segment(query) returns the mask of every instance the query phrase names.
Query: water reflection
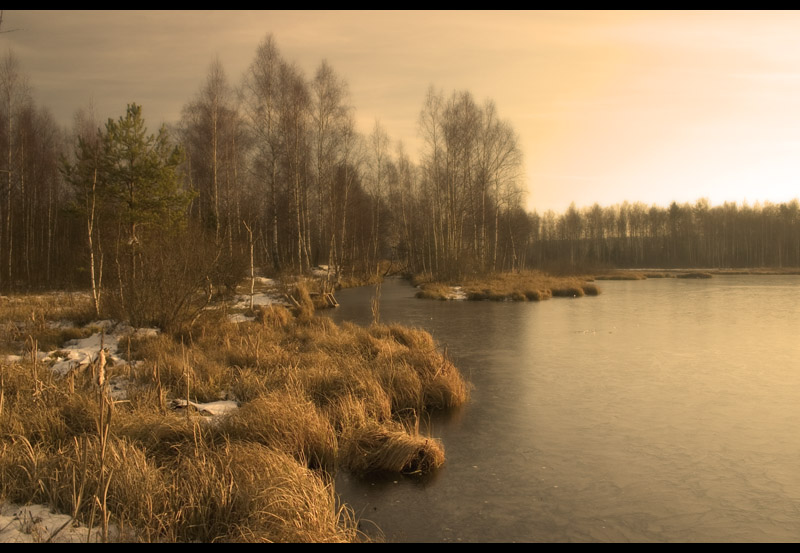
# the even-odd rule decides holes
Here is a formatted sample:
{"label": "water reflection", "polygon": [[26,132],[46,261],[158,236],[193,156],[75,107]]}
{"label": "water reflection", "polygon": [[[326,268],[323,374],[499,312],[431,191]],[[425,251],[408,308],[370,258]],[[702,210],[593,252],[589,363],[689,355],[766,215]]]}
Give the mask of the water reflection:
{"label": "water reflection", "polygon": [[[340,474],[336,488],[361,516],[377,523],[389,541],[797,541],[800,537],[800,473],[795,469],[800,447],[797,369],[800,277],[738,276],[695,281],[656,279],[640,282],[604,282],[601,296],[534,303],[450,302],[414,300],[414,289],[402,282],[387,282],[381,288],[381,319],[429,329],[474,386],[470,403],[451,421],[433,419],[431,434],[444,440],[448,462],[433,480],[421,482],[406,478],[356,480]],[[340,308],[328,315],[368,325],[372,317],[369,304],[374,288],[339,292]]]}

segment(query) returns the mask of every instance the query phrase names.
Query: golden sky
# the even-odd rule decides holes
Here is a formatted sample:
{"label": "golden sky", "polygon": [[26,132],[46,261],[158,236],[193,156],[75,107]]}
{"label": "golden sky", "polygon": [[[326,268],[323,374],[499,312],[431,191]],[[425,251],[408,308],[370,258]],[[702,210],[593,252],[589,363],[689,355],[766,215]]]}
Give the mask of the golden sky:
{"label": "golden sky", "polygon": [[75,111],[93,99],[100,119],[122,115],[128,102],[141,103],[152,130],[162,121],[173,122],[200,87],[215,56],[220,59],[231,82],[237,85],[260,40],[272,32],[286,60],[296,62],[309,78],[324,58],[348,82],[360,130],[368,134],[377,118],[393,140],[401,140],[412,157],[418,152],[417,119],[429,85],[446,92],[469,90],[478,102],[493,98],[501,117],[510,121],[518,133],[525,160],[525,183],[529,210],[562,212],[573,202],[579,207],[634,202],[663,205],[708,198],[713,206],[725,202],[781,202],[800,195],[800,12],[754,11],[220,11],[4,11],[3,30],[19,29],[0,36],[3,53],[10,47],[18,57],[39,103],[50,108],[59,122],[68,126]]}

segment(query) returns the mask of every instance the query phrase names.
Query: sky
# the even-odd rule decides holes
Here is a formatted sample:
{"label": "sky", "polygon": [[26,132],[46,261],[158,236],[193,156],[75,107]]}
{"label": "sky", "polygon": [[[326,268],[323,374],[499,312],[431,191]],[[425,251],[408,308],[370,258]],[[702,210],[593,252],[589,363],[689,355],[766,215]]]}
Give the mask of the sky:
{"label": "sky", "polygon": [[295,62],[309,80],[324,58],[348,84],[359,131],[368,135],[377,121],[415,160],[422,146],[417,121],[430,85],[446,94],[468,90],[478,103],[493,99],[500,117],[510,122],[517,133],[523,156],[527,210],[564,212],[572,202],[578,207],[639,202],[663,206],[706,198],[713,205],[788,201],[800,195],[800,11],[86,11],[4,10],[0,36],[0,54],[15,52],[38,104],[49,108],[61,126],[70,127],[75,111],[93,102],[99,121],[122,116],[129,102],[141,104],[148,127],[153,131],[163,122],[176,123],[184,106],[198,93],[215,58],[219,59],[230,82],[238,85],[260,42],[271,33],[286,61]]}

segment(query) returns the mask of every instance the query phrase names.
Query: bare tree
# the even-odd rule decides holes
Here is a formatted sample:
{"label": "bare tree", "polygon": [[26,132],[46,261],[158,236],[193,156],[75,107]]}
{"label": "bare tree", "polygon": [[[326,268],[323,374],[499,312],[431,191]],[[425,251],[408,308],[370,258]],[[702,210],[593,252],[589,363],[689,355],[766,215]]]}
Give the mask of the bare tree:
{"label": "bare tree", "polygon": [[30,93],[26,76],[22,74],[19,62],[15,54],[10,50],[0,63],[0,109],[3,122],[4,158],[4,167],[0,170],[5,176],[2,231],[0,238],[0,263],[4,264],[0,272],[0,277],[5,277],[0,282],[0,287],[8,288],[12,283],[12,270],[14,255],[14,243],[12,230],[14,187],[21,182],[19,151],[20,142],[15,132],[19,118],[24,106],[30,101]]}
{"label": "bare tree", "polygon": [[323,59],[311,83],[312,104],[311,109],[317,200],[317,233],[314,258],[317,265],[323,254],[322,248],[328,247],[324,252],[326,261],[329,265],[333,264],[332,240],[335,222],[332,207],[334,200],[334,170],[337,163],[343,156],[343,140],[342,133],[345,127],[345,121],[352,108],[348,103],[348,95],[347,84],[338,77],[327,61]]}
{"label": "bare tree", "polygon": [[249,125],[255,141],[254,173],[264,184],[265,195],[268,200],[265,207],[265,217],[269,222],[269,239],[264,242],[269,248],[273,269],[279,271],[282,265],[279,243],[279,210],[278,206],[280,161],[282,142],[279,124],[279,107],[280,71],[283,61],[273,36],[269,34],[258,46],[255,57],[248,68],[243,81],[243,103]]}
{"label": "bare tree", "polygon": [[307,164],[310,97],[308,86],[300,70],[295,64],[283,63],[280,68],[279,109],[279,121],[281,134],[284,141],[286,174],[290,189],[289,194],[294,249],[293,262],[296,270],[303,272],[311,265],[308,244],[308,193]]}
{"label": "bare tree", "polygon": [[197,188],[200,218],[206,228],[213,229],[215,241],[219,247],[222,241],[221,230],[224,225],[229,241],[229,250],[232,246],[233,219],[239,220],[231,211],[231,205],[238,201],[232,197],[238,194],[229,175],[234,174],[237,162],[234,145],[237,138],[238,111],[234,102],[234,96],[220,61],[217,57],[211,64],[206,80],[197,97],[184,108],[182,121],[183,139],[192,175],[192,181]]}
{"label": "bare tree", "polygon": [[98,180],[102,147],[101,135],[95,117],[93,104],[91,102],[88,108],[78,110],[74,117],[74,162],[64,162],[62,169],[66,180],[75,189],[79,204],[78,208],[85,218],[89,257],[90,280],[93,302],[96,316],[100,317],[103,268],[103,259],[102,250],[98,234],[100,228],[97,224],[98,204]]}
{"label": "bare tree", "polygon": [[382,234],[381,221],[381,214],[382,202],[385,192],[387,176],[387,166],[389,162],[389,137],[382,125],[376,119],[373,130],[368,139],[368,162],[367,189],[372,201],[371,218],[371,242],[367,262],[367,266],[374,269],[377,276],[379,266],[380,256],[379,246]]}

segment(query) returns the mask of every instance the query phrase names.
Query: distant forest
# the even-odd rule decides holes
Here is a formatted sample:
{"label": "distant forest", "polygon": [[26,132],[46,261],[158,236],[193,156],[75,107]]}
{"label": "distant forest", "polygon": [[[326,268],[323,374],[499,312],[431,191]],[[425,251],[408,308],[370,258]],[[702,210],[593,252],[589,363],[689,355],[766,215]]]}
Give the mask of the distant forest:
{"label": "distant forest", "polygon": [[376,275],[381,260],[390,260],[410,273],[428,273],[443,280],[493,272],[538,269],[567,272],[595,268],[800,266],[800,209],[796,200],[789,203],[710,206],[707,201],[662,207],[631,203],[606,207],[569,208],[565,213],[530,213],[524,209],[522,158],[516,133],[490,100],[478,103],[467,90],[445,94],[431,87],[423,98],[417,127],[424,144],[418,163],[412,161],[402,144],[392,141],[378,121],[368,136],[357,133],[347,83],[323,60],[310,78],[282,55],[272,35],[261,41],[245,74],[233,83],[218,60],[213,61],[194,98],[187,99],[181,119],[150,134],[145,124],[147,106],[120,106],[120,118],[97,122],[89,105],[76,110],[72,128],[61,129],[46,106],[37,106],[22,65],[12,51],[0,60],[0,291],[92,286],[99,304],[100,290],[108,290],[108,300],[131,307],[154,290],[167,295],[163,280],[185,281],[187,289],[219,289],[246,275],[252,263],[266,275],[304,272],[315,265],[328,265],[337,277]]}

